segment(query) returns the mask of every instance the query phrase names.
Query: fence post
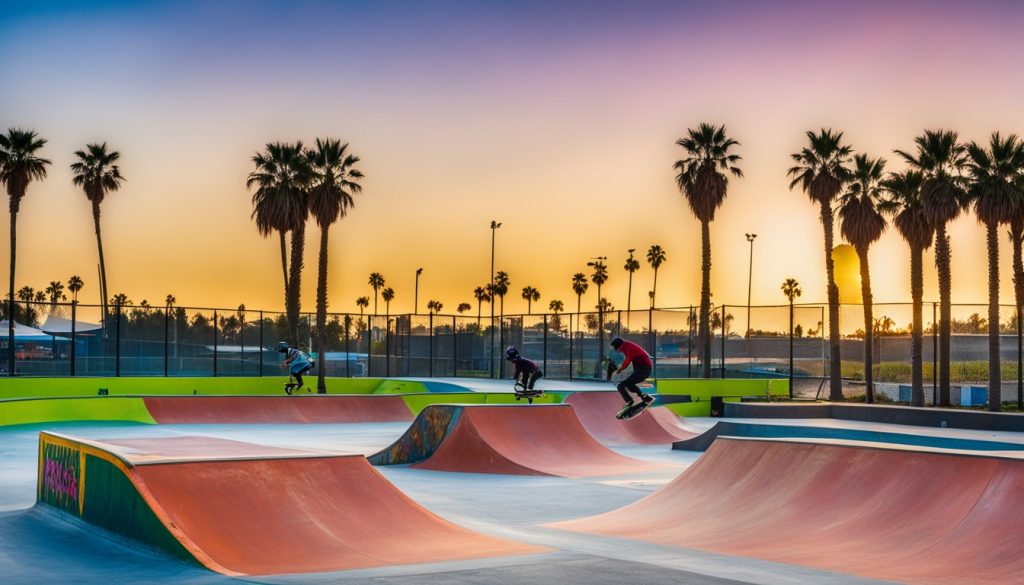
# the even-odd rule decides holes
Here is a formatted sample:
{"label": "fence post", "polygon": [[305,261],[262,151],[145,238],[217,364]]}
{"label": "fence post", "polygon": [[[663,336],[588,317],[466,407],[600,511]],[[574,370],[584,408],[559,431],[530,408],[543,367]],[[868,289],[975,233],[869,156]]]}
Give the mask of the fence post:
{"label": "fence post", "polygon": [[213,317],[213,343],[214,347],[213,356],[213,376],[217,378],[218,370],[218,319],[217,310],[214,310]]}
{"label": "fence post", "polygon": [[568,379],[571,381],[573,378],[573,338],[574,334],[572,326],[572,318],[573,314],[569,313],[569,318],[568,331],[569,337],[568,372]]}
{"label": "fence post", "polygon": [[652,371],[652,376],[657,380],[657,353],[656,336],[653,329],[653,306],[648,309],[649,317],[648,315],[648,324],[649,344],[651,349],[651,355],[653,364]]}
{"label": "fence post", "polygon": [[543,319],[543,368],[546,372],[548,369],[548,321],[547,314],[544,314]]}
{"label": "fence post", "polygon": [[264,335],[263,331],[264,319],[263,311],[260,310],[259,342],[260,347],[259,358],[259,377],[263,377],[263,365],[264,343]]}
{"label": "fence post", "polygon": [[433,340],[434,342],[433,333],[433,312],[431,311],[428,318],[428,343],[429,347],[428,354],[428,373],[429,377],[433,377]]}
{"label": "fence post", "polygon": [[385,355],[385,369],[386,377],[390,377],[390,338],[391,320],[389,316],[386,316]]}
{"label": "fence post", "polygon": [[693,314],[693,307],[691,304],[687,319],[688,323],[687,348],[687,377],[692,379],[692,344],[694,323]]}
{"label": "fence post", "polygon": [[937,313],[937,303],[933,302],[933,333],[932,337],[933,347],[933,406],[938,406],[937,393],[937,334],[938,330]]}
{"label": "fence post", "polygon": [[794,367],[794,309],[792,301],[790,301],[789,310],[789,398],[793,399],[793,389],[794,375],[793,371]]}
{"label": "fence post", "polygon": [[6,303],[7,317],[9,321],[8,338],[8,375],[12,377],[15,375],[15,369],[16,365],[15,358],[15,341],[14,326],[15,322],[14,307],[14,298],[8,298]]}
{"label": "fence post", "polygon": [[452,318],[453,326],[452,325],[453,343],[453,377],[457,377],[458,344],[458,340],[457,321],[455,316],[453,314]]}
{"label": "fence post", "polygon": [[727,306],[723,304],[722,307],[722,318],[721,349],[721,378],[726,379],[726,346],[727,324]]}
{"label": "fence post", "polygon": [[350,365],[351,361],[350,348],[350,334],[351,318],[347,313],[343,318],[344,337],[345,349],[346,377],[351,377]]}
{"label": "fence post", "polygon": [[116,311],[115,325],[116,329],[115,334],[115,377],[120,377],[120,360],[121,344],[120,340],[121,326],[121,305],[119,303],[115,305]]}
{"label": "fence post", "polygon": [[76,311],[77,301],[73,299],[71,307],[71,336],[70,359],[70,374],[73,378],[76,374]]}
{"label": "fence post", "polygon": [[169,373],[169,323],[170,305],[165,306],[164,333],[164,377],[168,377]]}
{"label": "fence post", "polygon": [[372,316],[367,316],[367,330],[366,334],[367,338],[367,377],[371,376],[372,350],[372,322],[373,324]]}

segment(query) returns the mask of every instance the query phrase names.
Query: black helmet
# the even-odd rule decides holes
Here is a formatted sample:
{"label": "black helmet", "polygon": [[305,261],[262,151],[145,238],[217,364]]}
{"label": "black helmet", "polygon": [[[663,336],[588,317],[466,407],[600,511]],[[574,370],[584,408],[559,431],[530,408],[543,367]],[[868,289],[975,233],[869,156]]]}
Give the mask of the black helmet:
{"label": "black helmet", "polygon": [[624,340],[620,337],[616,337],[611,340],[610,344],[613,348],[617,349],[623,344]]}
{"label": "black helmet", "polygon": [[510,346],[506,349],[505,354],[506,360],[513,360],[517,359],[521,356],[515,346]]}
{"label": "black helmet", "polygon": [[280,353],[285,353],[287,352],[289,348],[289,344],[286,342],[281,341],[277,345],[277,351]]}

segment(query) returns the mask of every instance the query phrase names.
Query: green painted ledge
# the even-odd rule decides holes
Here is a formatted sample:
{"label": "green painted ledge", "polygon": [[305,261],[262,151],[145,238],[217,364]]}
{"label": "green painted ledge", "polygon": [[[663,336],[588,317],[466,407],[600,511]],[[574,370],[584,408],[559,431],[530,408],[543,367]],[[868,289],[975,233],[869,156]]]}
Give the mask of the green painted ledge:
{"label": "green painted ledge", "polygon": [[[427,406],[434,404],[516,404],[529,405],[525,398],[517,402],[513,394],[509,393],[498,393],[468,392],[466,393],[441,393],[411,394],[403,395],[403,399],[415,417]],[[563,400],[564,396],[558,393],[550,393],[534,399],[534,404],[545,403],[559,403]]]}
{"label": "green painted ledge", "polygon": [[657,393],[663,395],[691,395],[692,403],[677,403],[666,405],[670,410],[681,416],[711,416],[711,397],[722,397],[725,402],[740,402],[742,397],[764,397],[789,398],[789,385],[787,379],[662,379],[657,382]]}
{"label": "green painted ledge", "polygon": [[139,397],[108,397],[55,398],[35,398],[4,400],[0,402],[0,426],[61,422],[101,421],[110,422],[131,422],[156,424],[145,405],[144,400]]}
{"label": "green painted ledge", "polygon": [[[143,395],[278,395],[283,393],[283,386],[288,377],[282,376],[266,377],[101,377],[47,378],[0,378],[0,399],[13,398],[40,398],[97,396],[101,388],[105,388],[110,396]],[[327,378],[328,393],[351,394],[371,394],[385,381],[379,378]],[[305,378],[307,384],[316,385],[316,376]]]}

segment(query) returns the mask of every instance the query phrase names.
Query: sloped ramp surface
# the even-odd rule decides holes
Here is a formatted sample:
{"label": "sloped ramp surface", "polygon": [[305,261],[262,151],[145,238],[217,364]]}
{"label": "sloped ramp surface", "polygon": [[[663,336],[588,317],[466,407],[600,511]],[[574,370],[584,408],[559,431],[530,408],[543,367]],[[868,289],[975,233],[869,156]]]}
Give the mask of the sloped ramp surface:
{"label": "sloped ramp surface", "polygon": [[1019,529],[1024,521],[1024,461],[1018,459],[919,451],[902,448],[725,438],[719,438],[693,466],[664,488],[629,506],[602,515],[553,524],[557,528],[621,537],[808,566],[874,578],[925,584],[998,584],[1018,582],[1024,568],[1024,533]]}
{"label": "sloped ramp surface", "polygon": [[647,445],[668,444],[684,439],[690,438],[695,435],[679,427],[677,423],[678,416],[664,408],[652,407],[630,420],[619,420],[614,416],[622,407],[624,403],[618,392],[577,392],[568,396],[564,402],[572,405],[581,422],[588,432],[603,443],[613,445]]}
{"label": "sloped ramp surface", "polygon": [[541,552],[545,549],[483,535],[451,524],[410,500],[368,464],[364,457],[271,448],[224,440],[194,437],[119,440],[103,443],[43,432],[40,437],[39,505],[49,506],[116,533],[227,575],[252,575],[335,571],[389,565],[446,561]]}
{"label": "sloped ramp surface", "polygon": [[618,454],[601,444],[586,431],[570,405],[562,404],[529,406],[509,405],[432,405],[425,408],[404,436],[391,446],[368,459],[375,464],[411,464],[418,468],[442,471],[575,477],[616,475],[658,469],[663,466],[640,461]]}
{"label": "sloped ramp surface", "polygon": [[405,422],[414,419],[401,396],[379,395],[313,395],[283,396],[183,396],[145,397],[144,402],[155,421],[162,424],[256,424],[383,422]]}

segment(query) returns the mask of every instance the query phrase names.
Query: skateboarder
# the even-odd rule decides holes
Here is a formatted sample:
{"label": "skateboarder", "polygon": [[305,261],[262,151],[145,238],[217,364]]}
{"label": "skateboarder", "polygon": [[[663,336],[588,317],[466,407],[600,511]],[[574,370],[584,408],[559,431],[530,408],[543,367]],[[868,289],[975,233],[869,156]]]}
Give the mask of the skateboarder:
{"label": "skateboarder", "polygon": [[286,384],[286,393],[290,395],[294,389],[299,389],[303,387],[303,382],[302,375],[312,369],[316,362],[305,352],[297,348],[290,347],[285,341],[278,344],[278,352],[284,354],[285,358],[282,365],[289,367],[290,375],[296,379],[296,384],[293,388],[290,384]]}
{"label": "skateboarder", "polygon": [[543,373],[537,365],[532,361],[521,356],[517,349],[513,346],[509,346],[505,352],[506,360],[510,361],[514,366],[513,377],[518,384],[522,386],[525,392],[530,392],[534,391],[534,385],[539,378],[543,377]]}
{"label": "skateboarder", "polygon": [[632,373],[616,385],[619,392],[626,404],[621,413],[627,412],[636,405],[630,393],[636,394],[640,399],[645,407],[654,401],[654,397],[644,393],[637,385],[647,379],[652,371],[653,363],[650,357],[644,349],[635,343],[624,340],[620,337],[616,337],[611,340],[611,346],[614,350],[623,354],[625,358],[615,373],[622,373],[631,363],[633,367]]}

